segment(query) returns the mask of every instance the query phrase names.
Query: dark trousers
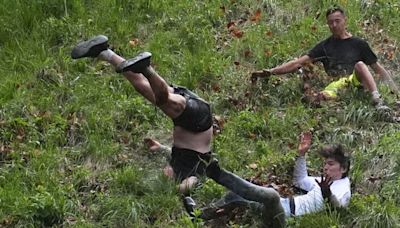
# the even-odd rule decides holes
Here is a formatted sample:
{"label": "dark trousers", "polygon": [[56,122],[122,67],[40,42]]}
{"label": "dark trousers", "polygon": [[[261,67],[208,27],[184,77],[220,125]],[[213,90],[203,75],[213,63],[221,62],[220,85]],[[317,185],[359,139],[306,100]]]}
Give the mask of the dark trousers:
{"label": "dark trousers", "polygon": [[263,227],[284,227],[286,226],[284,210],[280,202],[280,197],[277,191],[271,188],[264,187],[253,184],[230,172],[223,169],[222,168],[221,173],[217,179],[213,180],[224,186],[236,194],[248,201],[249,206],[259,208],[262,217]]}

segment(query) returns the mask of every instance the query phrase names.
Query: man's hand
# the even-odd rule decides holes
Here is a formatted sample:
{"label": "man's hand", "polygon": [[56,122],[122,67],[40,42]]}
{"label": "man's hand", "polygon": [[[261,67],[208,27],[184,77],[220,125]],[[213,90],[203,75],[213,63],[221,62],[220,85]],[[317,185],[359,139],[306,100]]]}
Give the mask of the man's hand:
{"label": "man's hand", "polygon": [[144,142],[147,147],[150,151],[157,151],[161,150],[161,144],[157,141],[150,138],[144,138]]}
{"label": "man's hand", "polygon": [[252,83],[252,84],[256,83],[258,78],[261,77],[267,77],[271,75],[272,75],[272,74],[271,70],[267,69],[262,69],[264,70],[260,70],[252,72],[251,75],[250,79]]}
{"label": "man's hand", "polygon": [[321,189],[322,195],[324,199],[329,198],[332,194],[331,189],[330,191],[330,186],[331,186],[333,182],[331,177],[325,177],[322,175],[321,174],[321,179],[320,183],[316,178],[315,181],[317,182]]}
{"label": "man's hand", "polygon": [[300,136],[300,142],[298,148],[298,152],[299,156],[305,156],[305,154],[309,149],[311,145],[312,140],[312,135],[310,131],[306,131],[308,132],[303,132]]}

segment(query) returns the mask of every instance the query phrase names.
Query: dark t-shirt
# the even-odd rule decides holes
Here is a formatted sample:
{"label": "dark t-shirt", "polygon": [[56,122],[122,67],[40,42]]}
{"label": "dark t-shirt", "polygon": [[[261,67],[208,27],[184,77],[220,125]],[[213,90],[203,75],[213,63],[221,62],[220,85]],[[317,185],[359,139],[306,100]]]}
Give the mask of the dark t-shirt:
{"label": "dark t-shirt", "polygon": [[366,41],[356,37],[352,37],[345,39],[337,39],[332,36],[316,45],[314,48],[309,51],[308,56],[312,58],[315,61],[321,61],[327,74],[331,76],[340,76],[349,75],[353,73],[355,64],[360,61],[364,62],[365,64],[369,65],[373,64],[377,62],[377,57],[371,49]]}

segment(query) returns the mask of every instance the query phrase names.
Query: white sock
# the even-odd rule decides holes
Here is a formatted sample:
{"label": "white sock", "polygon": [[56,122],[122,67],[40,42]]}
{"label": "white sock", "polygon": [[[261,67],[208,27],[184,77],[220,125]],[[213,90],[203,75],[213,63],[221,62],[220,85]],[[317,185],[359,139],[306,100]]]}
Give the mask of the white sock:
{"label": "white sock", "polygon": [[374,99],[379,99],[381,97],[378,91],[373,91],[374,92],[371,92],[373,100]]}
{"label": "white sock", "polygon": [[98,58],[105,61],[110,62],[112,58],[115,53],[116,52],[111,51],[113,50],[108,49],[103,51],[98,55]]}

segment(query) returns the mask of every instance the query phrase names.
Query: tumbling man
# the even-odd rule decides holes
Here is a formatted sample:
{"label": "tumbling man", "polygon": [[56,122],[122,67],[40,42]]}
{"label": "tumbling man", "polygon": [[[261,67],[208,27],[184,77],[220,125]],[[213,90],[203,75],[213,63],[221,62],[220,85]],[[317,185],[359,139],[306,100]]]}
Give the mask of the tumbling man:
{"label": "tumbling man", "polygon": [[151,53],[147,52],[141,53],[133,59],[126,60],[108,48],[108,38],[103,35],[98,35],[86,41],[81,42],[74,47],[71,53],[72,59],[77,59],[86,57],[97,58],[107,62],[114,66],[117,73],[122,73],[125,77],[140,94],[149,101],[163,111],[174,123],[173,136],[173,144],[171,158],[169,163],[172,168],[174,178],[180,183],[179,187],[179,191],[188,197],[183,198],[186,207],[194,204],[194,202],[188,195],[189,190],[198,182],[197,176],[204,175],[205,169],[205,165],[204,161],[208,162],[211,157],[211,143],[213,132],[213,122],[210,104],[205,101],[194,93],[183,87],[168,85],[164,79],[156,72],[150,64]]}

